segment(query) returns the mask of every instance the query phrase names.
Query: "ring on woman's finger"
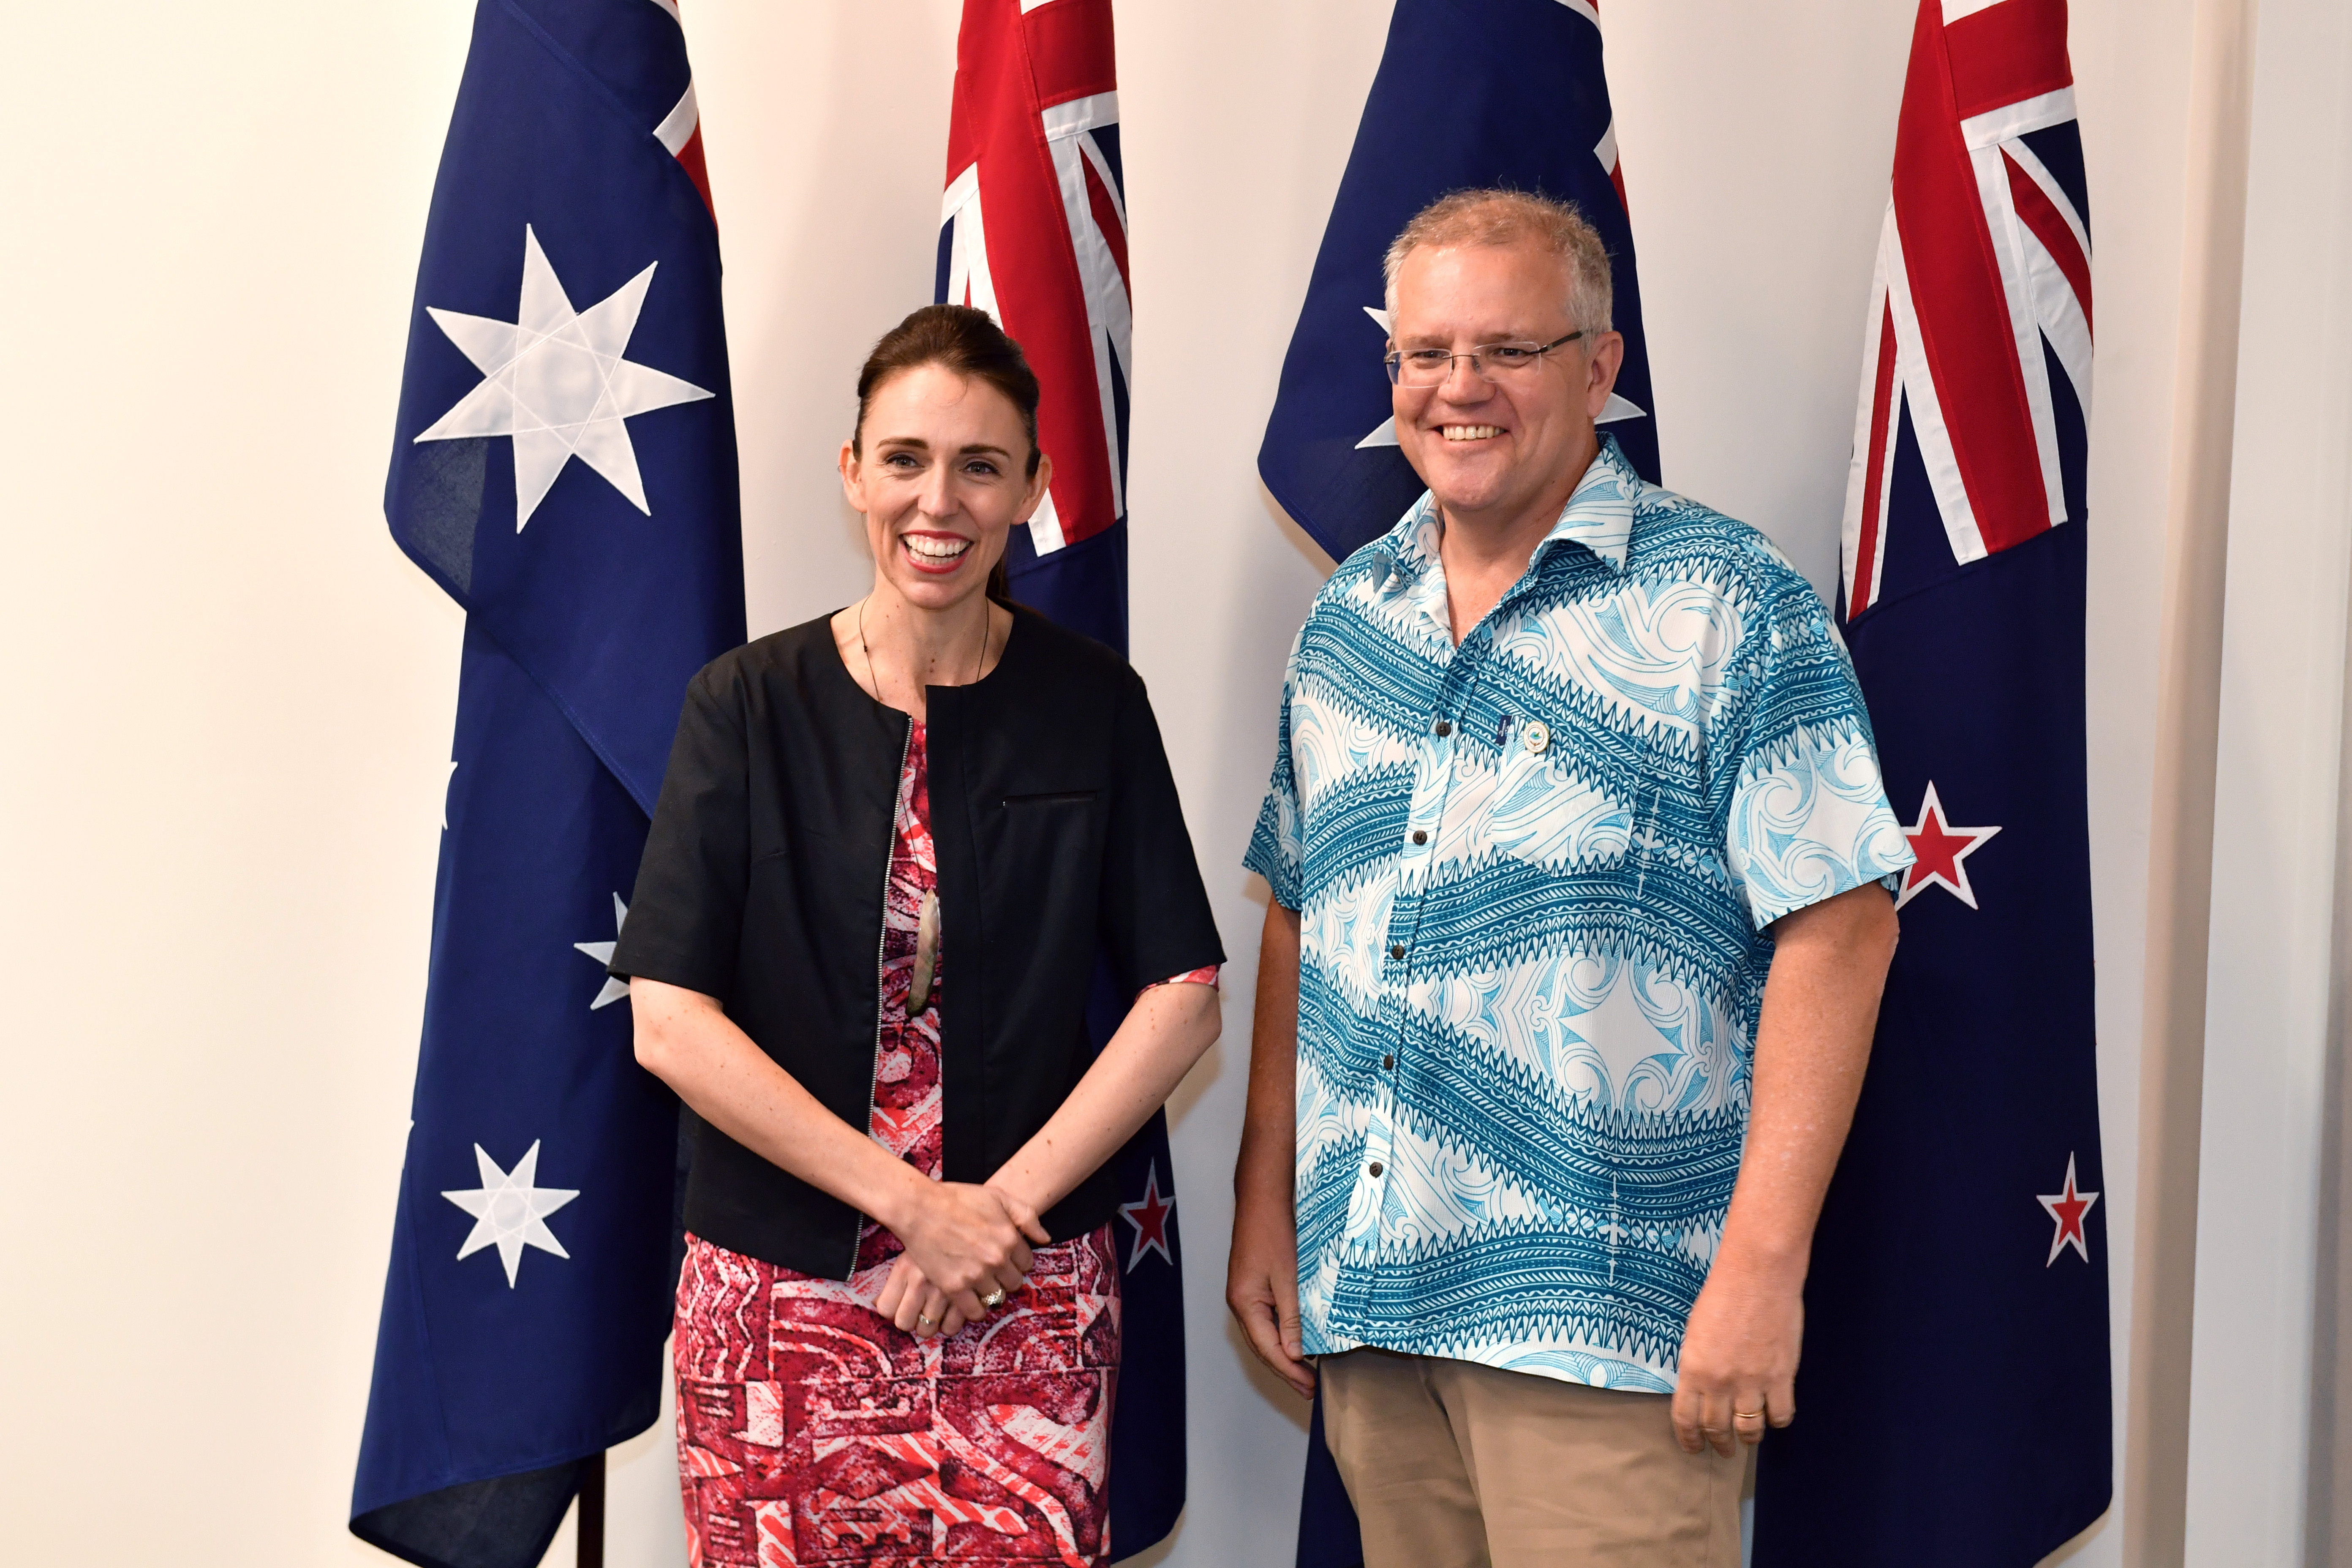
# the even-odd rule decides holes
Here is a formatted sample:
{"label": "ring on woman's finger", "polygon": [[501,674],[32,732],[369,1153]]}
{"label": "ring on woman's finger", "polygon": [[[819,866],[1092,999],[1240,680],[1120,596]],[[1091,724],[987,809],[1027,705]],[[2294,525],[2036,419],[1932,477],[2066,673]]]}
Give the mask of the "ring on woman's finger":
{"label": "ring on woman's finger", "polygon": [[926,1328],[934,1326],[934,1320],[926,1314],[918,1313],[918,1322]]}
{"label": "ring on woman's finger", "polygon": [[1001,1307],[1005,1302],[1007,1291],[1001,1286],[981,1298],[981,1305],[985,1309],[992,1311]]}

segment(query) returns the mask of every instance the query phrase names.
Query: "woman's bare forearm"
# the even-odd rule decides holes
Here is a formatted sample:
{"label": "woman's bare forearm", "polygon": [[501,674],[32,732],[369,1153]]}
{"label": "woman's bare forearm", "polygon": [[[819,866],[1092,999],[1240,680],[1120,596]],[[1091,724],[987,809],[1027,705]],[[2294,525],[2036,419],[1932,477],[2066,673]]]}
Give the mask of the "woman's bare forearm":
{"label": "woman's bare forearm", "polygon": [[1182,982],[1154,986],[1142,994],[1083,1079],[1044,1127],[990,1179],[989,1184],[1009,1192],[1043,1213],[1065,1197],[1132,1137],[1218,1037],[1221,1027],[1219,999],[1215,986]]}
{"label": "woman's bare forearm", "polygon": [[751,1040],[712,997],[689,990],[637,977],[631,985],[637,1060],[670,1086],[695,1112],[735,1142],[896,1231],[924,1183],[921,1174],[834,1114]]}

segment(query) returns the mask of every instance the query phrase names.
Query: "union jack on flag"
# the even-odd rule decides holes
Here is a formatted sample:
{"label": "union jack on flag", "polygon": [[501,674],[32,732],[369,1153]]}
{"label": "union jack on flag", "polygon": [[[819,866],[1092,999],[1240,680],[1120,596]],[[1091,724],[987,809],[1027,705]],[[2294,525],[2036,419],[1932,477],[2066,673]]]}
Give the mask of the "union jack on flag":
{"label": "union jack on flag", "polygon": [[[1753,1568],[2032,1568],[2107,1510],[2113,1483],[2107,1256],[2096,1073],[2086,752],[2087,416],[2093,361],[2088,205],[2062,0],[1922,0],[1912,45],[1867,331],[1845,518],[1843,631],[1865,697],[1887,791],[1916,858],[1896,896],[1902,937],[1888,973],[1861,1100],[1813,1241],[1795,1425],[1772,1434],[1758,1452]],[[1969,1368],[1966,1397],[1943,1403],[1914,1443],[1884,1441],[1913,1406],[1923,1363]]]}
{"label": "union jack on flag", "polygon": [[[1124,533],[1129,379],[1131,363],[1130,291],[1110,0],[967,0],[961,35],[938,259],[938,300],[985,309],[1021,343],[1042,384],[1039,438],[1055,464],[1050,493],[1024,531],[1016,531],[1007,570],[1019,580],[1059,552],[1086,545],[1117,563],[1117,624],[1102,619],[1103,604],[1071,624],[1117,647],[1125,647]],[[1025,584],[1024,600],[1037,603],[1036,584]]]}
{"label": "union jack on flag", "polygon": [[1865,365],[1843,522],[1843,586],[1849,615],[1866,611],[1883,596],[1890,510],[1905,416],[1955,564],[1968,564],[2081,514],[2067,500],[2055,403],[2066,392],[2086,417],[2091,397],[2092,304],[2085,181],[2068,54],[2064,0],[1947,0],[1922,12],[1898,127],[1891,199],[1882,228],[1865,347]]}

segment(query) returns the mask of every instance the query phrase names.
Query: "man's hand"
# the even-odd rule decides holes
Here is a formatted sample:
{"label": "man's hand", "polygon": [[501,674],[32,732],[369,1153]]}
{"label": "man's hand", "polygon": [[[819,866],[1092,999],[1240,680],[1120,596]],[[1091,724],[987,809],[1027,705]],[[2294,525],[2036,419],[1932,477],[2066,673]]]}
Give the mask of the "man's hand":
{"label": "man's hand", "polygon": [[1225,1300],[1260,1360],[1304,1397],[1312,1397],[1316,1390],[1316,1370],[1303,1356],[1297,1275],[1296,1222],[1287,1184],[1279,1194],[1238,1193]]}
{"label": "man's hand", "polygon": [[1711,1271],[1686,1328],[1671,1415],[1682,1447],[1694,1455],[1709,1444],[1726,1457],[1735,1452],[1735,1439],[1751,1445],[1761,1440],[1767,1426],[1787,1426],[1795,1416],[1793,1381],[1799,1360],[1803,1318],[1801,1279],[1773,1278],[1769,1270],[1718,1268]]}
{"label": "man's hand", "polygon": [[1305,1398],[1314,1396],[1316,1370],[1304,1357],[1298,1298],[1295,1194],[1296,1110],[1295,1097],[1300,953],[1299,912],[1270,901],[1262,936],[1244,1130],[1235,1172],[1235,1212],[1226,1300],[1258,1358]]}

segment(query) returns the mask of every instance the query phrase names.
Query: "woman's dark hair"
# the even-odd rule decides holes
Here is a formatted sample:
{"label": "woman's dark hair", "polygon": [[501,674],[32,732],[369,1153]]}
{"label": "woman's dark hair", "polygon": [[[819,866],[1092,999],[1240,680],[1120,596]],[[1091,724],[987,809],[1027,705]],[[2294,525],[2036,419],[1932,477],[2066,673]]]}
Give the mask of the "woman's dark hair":
{"label": "woman's dark hair", "polygon": [[[858,411],[851,443],[852,452],[861,457],[863,426],[874,394],[893,376],[927,365],[938,365],[961,377],[984,383],[1010,401],[1021,416],[1030,447],[1024,475],[1034,479],[1040,461],[1037,414],[1041,387],[1021,348],[986,311],[964,305],[931,304],[916,310],[877,341],[862,367],[857,383]],[[992,572],[987,590],[991,598],[1009,605],[1007,575],[1001,557]]]}

